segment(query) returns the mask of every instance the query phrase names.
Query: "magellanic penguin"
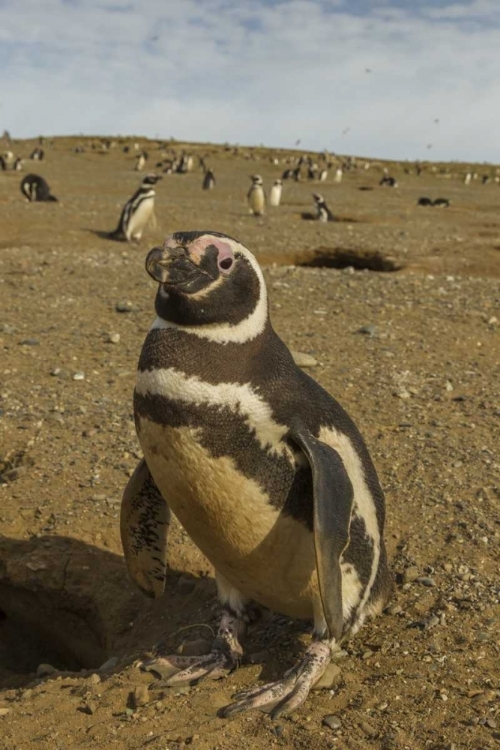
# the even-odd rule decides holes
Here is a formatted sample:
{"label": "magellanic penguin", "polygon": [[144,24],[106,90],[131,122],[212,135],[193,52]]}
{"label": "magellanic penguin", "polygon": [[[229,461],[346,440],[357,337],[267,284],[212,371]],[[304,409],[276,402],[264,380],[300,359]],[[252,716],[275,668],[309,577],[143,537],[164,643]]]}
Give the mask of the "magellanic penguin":
{"label": "magellanic penguin", "polygon": [[317,211],[317,220],[325,223],[329,221],[336,221],[334,216],[328,207],[324,198],[321,194],[313,193],[313,198],[315,202]]}
{"label": "magellanic penguin", "polygon": [[28,201],[33,202],[38,201],[53,202],[57,202],[57,198],[51,194],[48,183],[41,176],[34,174],[27,174],[22,180],[20,184],[21,191]]}
{"label": "magellanic penguin", "polygon": [[121,533],[128,571],[141,589],[152,598],[161,596],[165,586],[168,528],[171,511],[214,566],[223,615],[211,654],[200,657],[169,655],[158,645],[141,667],[164,678],[172,667],[182,670],[162,683],[169,686],[193,683],[206,676],[221,677],[233,670],[241,660],[244,629],[259,605],[294,618],[314,619],[314,636],[302,659],[281,680],[240,693],[235,702],[221,710],[220,715],[229,716],[248,709],[273,707],[272,717],[293,712],[305,699],[330,662],[332,651],[359,629],[367,617],[380,613],[389,595],[390,582],[383,539],[384,496],[365,443],[348,414],[326,391],[295,365],[292,355],[270,325],[265,279],[254,256],[236,240],[215,231],[177,232],[147,254],[146,270],[159,284],[155,304],[157,318],[146,338],[139,361],[134,400],[136,429],[144,456],[124,491],[121,513]]}
{"label": "magellanic penguin", "polygon": [[282,190],[282,179],[276,179],[270,191],[269,200],[269,205],[272,207],[277,207],[280,205]]}
{"label": "magellanic penguin", "polygon": [[206,190],[210,190],[214,188],[215,184],[215,177],[213,172],[211,169],[207,169],[204,175],[202,186],[202,189]]}
{"label": "magellanic penguin", "polygon": [[139,188],[124,206],[116,230],[108,235],[111,239],[122,240],[130,242],[139,242],[146,226],[153,216],[155,199],[155,184],[162,178],[153,173],[148,173],[144,178]]}
{"label": "magellanic penguin", "polygon": [[262,177],[258,175],[251,176],[252,184],[247,194],[247,199],[249,207],[249,211],[255,216],[262,216],[265,211],[265,203],[266,201]]}

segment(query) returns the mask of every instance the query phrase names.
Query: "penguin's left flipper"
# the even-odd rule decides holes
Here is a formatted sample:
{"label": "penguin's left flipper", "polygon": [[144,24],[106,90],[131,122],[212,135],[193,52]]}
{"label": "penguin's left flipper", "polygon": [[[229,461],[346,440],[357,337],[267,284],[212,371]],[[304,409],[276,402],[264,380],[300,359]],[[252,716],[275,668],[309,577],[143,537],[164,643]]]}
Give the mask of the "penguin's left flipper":
{"label": "penguin's left flipper", "polygon": [[138,587],[149,597],[156,598],[162,595],[164,591],[166,576],[167,539],[171,515],[168,505],[158,489],[144,459],[142,459],[137,466],[124,491],[121,507],[120,526],[122,542],[129,574]]}
{"label": "penguin's left flipper", "polygon": [[353,502],[353,487],[341,457],[335,449],[313,436],[303,427],[297,426],[289,433],[292,440],[303,452],[307,458],[312,472],[314,504],[314,523],[313,527],[316,558],[316,566],[320,596],[329,639],[340,643],[343,630],[343,614],[340,558],[349,541],[349,532]]}
{"label": "penguin's left flipper", "polygon": [[353,487],[341,458],[336,450],[316,438],[301,426],[296,426],[289,436],[307,457],[312,473],[314,501],[314,537],[316,557],[316,567],[324,622],[315,624],[315,639],[299,662],[287,672],[282,679],[235,695],[236,701],[220,710],[219,715],[226,718],[248,710],[257,709],[269,711],[272,719],[292,713],[306,700],[310,690],[323,674],[330,662],[332,641],[340,642],[343,630],[342,592],[340,558],[349,540],[349,530],[353,499]]}

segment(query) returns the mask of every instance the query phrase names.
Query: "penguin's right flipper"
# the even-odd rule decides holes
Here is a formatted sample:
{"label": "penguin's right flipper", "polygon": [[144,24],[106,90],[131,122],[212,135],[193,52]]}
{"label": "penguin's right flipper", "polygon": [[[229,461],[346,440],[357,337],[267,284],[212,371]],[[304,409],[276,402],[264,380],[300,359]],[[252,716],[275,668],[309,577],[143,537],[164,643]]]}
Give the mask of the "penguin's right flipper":
{"label": "penguin's right flipper", "polygon": [[154,598],[160,597],[164,591],[166,575],[167,537],[171,514],[167,504],[157,487],[143,458],[137,466],[124,491],[121,507],[120,527],[122,543],[129,574],[139,588],[148,596]]}
{"label": "penguin's right flipper", "polygon": [[342,583],[340,561],[341,556],[349,541],[349,533],[354,494],[352,484],[340,455],[335,449],[315,437],[306,429],[298,425],[290,434],[293,441],[300,447],[307,458],[312,471],[314,502],[314,539],[319,590],[324,616],[330,639],[335,639],[337,643],[341,640],[343,629]]}

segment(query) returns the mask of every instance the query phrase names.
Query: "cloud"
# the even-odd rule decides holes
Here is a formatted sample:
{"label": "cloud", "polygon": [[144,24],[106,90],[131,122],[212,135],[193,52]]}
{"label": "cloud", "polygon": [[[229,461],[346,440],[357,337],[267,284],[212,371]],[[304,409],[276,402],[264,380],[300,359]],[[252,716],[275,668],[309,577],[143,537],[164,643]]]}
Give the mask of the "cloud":
{"label": "cloud", "polygon": [[16,137],[64,133],[169,135],[190,140],[292,146],[299,137],[306,148],[397,158],[427,158],[500,161],[500,149],[494,125],[500,114],[500,9],[496,0],[470,0],[461,3],[432,0],[411,4],[403,0],[182,0],[145,0],[141,3],[119,0],[1,0],[0,67],[3,81],[0,112],[5,126]]}

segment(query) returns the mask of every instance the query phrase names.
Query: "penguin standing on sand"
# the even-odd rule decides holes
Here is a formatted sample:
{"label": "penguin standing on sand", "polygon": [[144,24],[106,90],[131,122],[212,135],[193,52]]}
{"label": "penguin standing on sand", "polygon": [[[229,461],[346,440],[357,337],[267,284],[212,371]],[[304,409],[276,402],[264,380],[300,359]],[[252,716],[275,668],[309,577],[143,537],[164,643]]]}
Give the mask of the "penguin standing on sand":
{"label": "penguin standing on sand", "polygon": [[343,174],[342,168],[340,167],[338,167],[335,172],[334,178],[334,182],[339,184],[340,183],[342,182]]}
{"label": "penguin standing on sand", "polygon": [[327,668],[333,652],[370,617],[381,613],[391,589],[383,538],[384,498],[372,460],[360,433],[340,404],[295,364],[292,355],[270,325],[265,279],[255,257],[237,241],[219,232],[178,232],[147,254],[146,270],[159,284],[155,305],[157,318],[147,336],[140,356],[134,399],[135,426],[144,456],[125,488],[121,511],[121,532],[128,572],[147,595],[160,598],[165,587],[168,527],[171,511],[214,566],[223,616],[210,654],[203,656],[171,655],[158,645],[141,668],[166,679],[162,686],[190,685],[205,677],[224,677],[240,664],[245,628],[260,605],[290,617],[314,620],[313,640],[295,666],[280,680],[237,693],[236,701],[218,712],[225,718],[253,708],[272,709],[271,718],[296,711]]}
{"label": "penguin standing on sand", "polygon": [[202,190],[210,190],[214,188],[215,184],[215,177],[213,172],[211,169],[207,169],[204,175],[202,186]]}
{"label": "penguin standing on sand", "polygon": [[263,181],[261,175],[255,175],[251,177],[252,183],[247,195],[247,199],[249,207],[249,211],[255,216],[262,216],[265,211],[265,193],[263,187]]}
{"label": "penguin standing on sand", "polygon": [[276,179],[271,189],[269,197],[269,205],[272,207],[277,207],[280,205],[282,190],[282,179]]}
{"label": "penguin standing on sand", "polygon": [[116,230],[108,234],[109,239],[121,240],[131,242],[139,242],[146,226],[153,216],[155,199],[155,186],[158,180],[163,178],[153,173],[148,173],[144,178],[139,188],[124,206]]}
{"label": "penguin standing on sand", "polygon": [[324,223],[331,221],[336,221],[334,216],[328,207],[324,198],[321,194],[314,193],[313,198],[315,202],[317,213],[317,220]]}
{"label": "penguin standing on sand", "polygon": [[28,201],[33,202],[57,202],[57,198],[51,194],[49,186],[47,182],[41,176],[33,174],[27,174],[22,180],[20,184],[21,191]]}

